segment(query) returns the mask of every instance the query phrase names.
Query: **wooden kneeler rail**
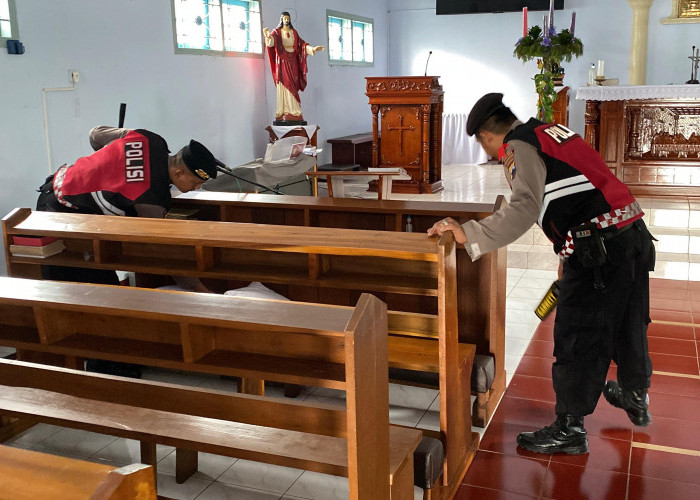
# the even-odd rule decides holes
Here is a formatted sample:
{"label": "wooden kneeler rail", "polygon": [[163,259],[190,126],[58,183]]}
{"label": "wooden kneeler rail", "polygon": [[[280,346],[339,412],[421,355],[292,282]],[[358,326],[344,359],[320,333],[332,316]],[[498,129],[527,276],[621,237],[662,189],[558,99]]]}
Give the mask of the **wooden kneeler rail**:
{"label": "wooden kneeler rail", "polygon": [[0,359],[0,410],[14,416],[30,415],[47,422],[135,439],[142,442],[142,461],[155,466],[155,444],[159,443],[177,447],[178,480],[184,480],[196,470],[197,450],[349,477],[350,498],[409,498],[413,490],[413,453],[422,436],[419,430],[389,426],[388,405],[386,305],[365,293],[354,308],[130,288],[7,278],[0,278],[0,344],[36,351],[75,357],[101,358],[181,369],[337,388],[347,391],[346,410],[241,394],[233,394],[81,372]]}

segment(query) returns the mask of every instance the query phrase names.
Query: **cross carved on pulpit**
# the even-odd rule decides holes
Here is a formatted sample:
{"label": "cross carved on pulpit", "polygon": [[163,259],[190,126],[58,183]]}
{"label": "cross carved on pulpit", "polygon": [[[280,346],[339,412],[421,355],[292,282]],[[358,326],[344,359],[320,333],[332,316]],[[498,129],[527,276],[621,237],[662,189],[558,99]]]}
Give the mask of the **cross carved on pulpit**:
{"label": "cross carved on pulpit", "polygon": [[408,130],[412,131],[416,129],[412,125],[406,126],[403,125],[403,115],[399,114],[398,116],[399,122],[399,126],[394,126],[388,125],[387,130],[399,130],[399,155],[403,154],[403,131]]}

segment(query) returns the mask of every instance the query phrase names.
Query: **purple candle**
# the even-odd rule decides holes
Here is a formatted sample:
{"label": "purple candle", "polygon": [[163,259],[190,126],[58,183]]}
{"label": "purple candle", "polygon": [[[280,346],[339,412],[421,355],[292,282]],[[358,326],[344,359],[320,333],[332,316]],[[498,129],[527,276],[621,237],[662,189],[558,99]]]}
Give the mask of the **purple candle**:
{"label": "purple candle", "polygon": [[549,28],[552,28],[554,25],[554,20],[553,22],[554,16],[554,0],[550,0],[549,17]]}
{"label": "purple candle", "polygon": [[572,14],[571,25],[570,30],[572,37],[574,36],[575,26],[576,14],[575,10]]}

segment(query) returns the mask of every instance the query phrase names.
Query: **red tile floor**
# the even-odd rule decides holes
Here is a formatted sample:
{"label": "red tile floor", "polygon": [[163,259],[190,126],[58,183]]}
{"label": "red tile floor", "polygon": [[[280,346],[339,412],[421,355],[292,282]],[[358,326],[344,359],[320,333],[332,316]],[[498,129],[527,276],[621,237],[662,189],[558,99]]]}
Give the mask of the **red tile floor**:
{"label": "red tile floor", "polygon": [[[700,282],[651,279],[651,323],[648,333],[649,347],[654,369],[649,392],[652,424],[646,428],[633,426],[623,411],[611,406],[601,397],[595,412],[585,418],[590,450],[588,455],[570,456],[534,454],[517,448],[515,440],[518,433],[538,429],[554,420],[554,395],[551,379],[553,314],[539,325],[481,442],[480,449],[466,475],[455,499],[518,499],[522,498],[563,499],[687,500],[700,498]],[[610,378],[615,378],[615,365],[610,368]]]}

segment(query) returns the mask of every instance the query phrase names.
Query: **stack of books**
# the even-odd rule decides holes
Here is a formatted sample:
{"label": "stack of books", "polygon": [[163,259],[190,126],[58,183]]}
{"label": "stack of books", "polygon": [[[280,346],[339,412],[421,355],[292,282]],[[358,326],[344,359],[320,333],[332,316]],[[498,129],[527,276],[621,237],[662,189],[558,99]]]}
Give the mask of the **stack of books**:
{"label": "stack of books", "polygon": [[21,257],[44,258],[60,253],[65,249],[64,241],[55,237],[49,237],[45,236],[41,237],[29,236],[13,236],[13,244],[10,245],[10,254],[16,257]]}

